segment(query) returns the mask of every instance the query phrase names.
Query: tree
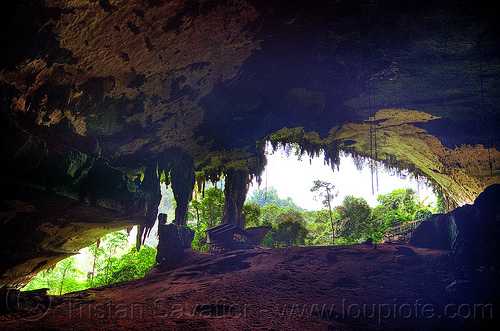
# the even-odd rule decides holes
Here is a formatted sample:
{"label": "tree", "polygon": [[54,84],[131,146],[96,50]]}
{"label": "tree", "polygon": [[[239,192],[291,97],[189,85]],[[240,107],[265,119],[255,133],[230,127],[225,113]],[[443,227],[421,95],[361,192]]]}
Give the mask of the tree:
{"label": "tree", "polygon": [[277,222],[277,218],[282,212],[283,214],[283,209],[279,208],[276,204],[270,204],[263,207],[261,207],[261,215],[262,225],[271,226],[278,223]]}
{"label": "tree", "polygon": [[306,223],[304,219],[303,214],[303,213],[299,211],[295,210],[286,210],[279,214],[276,219],[277,224],[278,224],[288,218],[301,222],[304,226]]}
{"label": "tree", "polygon": [[175,217],[175,213],[176,203],[171,186],[166,187],[165,183],[160,185],[162,198],[160,204],[158,208],[159,213],[167,214],[168,215],[168,219],[174,219]]}
{"label": "tree", "polygon": [[118,252],[117,251],[125,248],[128,243],[128,235],[122,231],[118,231],[116,232],[107,234],[95,243],[89,247],[93,255],[93,263],[92,272],[88,280],[89,287],[95,287],[109,284],[110,282],[109,276],[111,275],[113,269],[113,265],[117,263],[118,259],[116,256]]}
{"label": "tree", "polygon": [[[336,243],[335,242],[335,231],[333,218],[331,204],[332,200],[338,195],[338,192],[334,194],[333,192],[332,192],[335,186],[330,183],[318,180],[315,180],[312,189],[311,187],[311,192],[318,192],[318,196],[325,199],[322,202],[324,206],[328,208],[332,230],[332,244]],[[320,189],[325,189],[325,192],[321,192]]]}
{"label": "tree", "polygon": [[58,266],[60,270],[60,281],[58,294],[62,296],[63,289],[67,289],[69,287],[74,287],[72,286],[68,286],[68,283],[74,282],[74,278],[73,274],[77,272],[78,271],[76,267],[76,261],[74,257],[70,257],[59,262]]}
{"label": "tree", "polygon": [[140,278],[145,276],[145,275],[155,264],[156,248],[143,245],[138,252],[133,246],[129,251],[129,252],[121,256],[117,261],[109,277],[109,284]]}
{"label": "tree", "polygon": [[37,274],[23,290],[32,290],[40,288],[49,288],[48,293],[54,295],[61,295],[70,292],[81,290],[85,288],[84,282],[80,280],[82,273],[76,269],[77,262],[75,256],[70,257],[60,261],[52,268],[47,269]]}
{"label": "tree", "polygon": [[204,191],[204,195],[200,196],[196,199],[191,200],[188,212],[188,225],[196,232],[191,247],[196,250],[204,250],[207,248],[205,240],[205,233],[204,231],[219,224],[222,219],[223,209],[225,198],[223,190],[217,187],[210,187]]}
{"label": "tree", "polygon": [[225,199],[223,190],[216,187],[210,187],[204,191],[204,196],[198,199],[193,199],[190,203],[188,219],[190,221],[194,221],[199,224],[199,228],[207,229],[219,224],[222,219],[223,208]]}
{"label": "tree", "polygon": [[376,200],[390,210],[399,210],[405,213],[409,214],[413,216],[417,210],[419,205],[417,199],[417,192],[410,188],[404,189],[398,189],[391,192],[386,195],[379,195]]}
{"label": "tree", "polygon": [[414,216],[415,220],[422,220],[420,221],[426,220],[430,215],[431,217],[432,213],[428,208],[420,208],[422,209],[417,210]]}
{"label": "tree", "polygon": [[[156,250],[155,248],[143,245],[139,251],[136,250],[134,245],[128,244],[128,236],[122,231],[108,234],[99,240],[99,245],[96,243],[85,249],[92,255],[92,262],[94,278],[90,272],[86,281],[82,279],[85,274],[78,269],[77,259],[73,256],[60,261],[52,268],[47,269],[41,272],[33,278],[31,282],[25,287],[25,290],[31,290],[46,287],[50,288],[49,294],[59,295],[73,291],[82,290],[86,288],[100,286],[142,277],[155,265]],[[119,256],[121,250],[128,249],[127,253]]]}
{"label": "tree", "polygon": [[116,231],[118,232],[111,233],[105,236],[106,249],[107,257],[107,262],[104,280],[105,284],[109,284],[109,279],[108,277],[113,264],[113,258],[119,248],[123,248],[128,242],[128,235],[120,231]]}
{"label": "tree", "polygon": [[415,214],[419,207],[416,191],[407,187],[406,189],[398,189],[391,192],[386,195],[379,195],[376,200],[383,206],[379,208],[377,215],[385,222],[388,227],[394,227],[415,220]]}
{"label": "tree", "polygon": [[262,243],[262,246],[267,247],[299,246],[304,245],[308,235],[308,231],[302,222],[291,217],[288,217],[280,222],[279,222],[277,226],[269,231]]}
{"label": "tree", "polygon": [[443,213],[447,213],[448,211],[448,209],[445,198],[442,192],[442,190],[437,190],[435,187],[433,190],[436,195],[437,192],[437,197],[436,206],[434,210],[434,213],[438,214]]}
{"label": "tree", "polygon": [[243,207],[243,213],[245,220],[246,224],[245,225],[246,227],[251,226],[260,226],[260,222],[261,210],[260,206],[254,203],[245,203]]}
{"label": "tree", "polygon": [[[322,210],[318,211],[308,211],[302,215],[306,221],[306,226],[309,232],[310,245],[314,246],[318,246],[331,245],[332,230],[331,226],[330,215],[327,210]],[[332,210],[333,218],[334,220],[339,218],[338,213],[334,210]]]}
{"label": "tree", "polygon": [[104,254],[104,250],[101,246],[100,248],[101,240],[102,239],[98,239],[97,242],[89,246],[89,248],[93,255],[93,258],[92,271],[88,280],[89,282],[89,286],[87,287],[93,287],[95,274],[96,270],[96,266],[98,266],[99,257],[103,255]]}
{"label": "tree", "polygon": [[290,197],[283,199],[279,198],[277,191],[273,186],[268,188],[260,189],[254,191],[252,197],[246,201],[249,203],[254,203],[258,205],[262,208],[266,207],[265,206],[273,204],[280,208],[287,209],[291,209],[296,210],[303,211],[304,209],[296,205]]}
{"label": "tree", "polygon": [[362,198],[356,198],[353,196],[346,196],[343,201],[342,205],[336,208],[339,213],[340,221],[341,219],[340,235],[345,238],[349,238],[354,241],[358,240],[361,236],[365,227],[367,227],[370,220],[371,213],[371,209],[367,202]]}

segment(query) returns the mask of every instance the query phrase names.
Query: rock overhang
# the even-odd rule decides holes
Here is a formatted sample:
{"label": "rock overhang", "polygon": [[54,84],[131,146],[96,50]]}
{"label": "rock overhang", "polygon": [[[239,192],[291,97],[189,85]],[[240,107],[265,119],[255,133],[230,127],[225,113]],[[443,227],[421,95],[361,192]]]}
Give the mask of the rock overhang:
{"label": "rock overhang", "polygon": [[[232,169],[248,171],[249,175],[259,175],[265,165],[264,142],[295,143],[313,156],[323,149],[328,160],[335,164],[340,150],[384,161],[388,166],[406,168],[433,181],[448,197],[452,206],[471,202],[485,187],[498,182],[499,162],[498,141],[498,82],[500,77],[498,13],[473,2],[416,3],[409,1],[319,1],[306,6],[300,1],[51,1],[19,2],[6,20],[1,39],[6,51],[2,57],[0,77],[2,84],[2,116],[10,129],[2,133],[2,151],[5,157],[2,180],[15,185],[42,188],[89,206],[101,201],[105,209],[119,208],[112,201],[121,196],[122,205],[136,205],[138,213],[127,224],[149,225],[140,216],[148,213],[145,201],[150,201],[149,214],[157,198],[156,179],[141,180],[180,149],[193,159],[193,168],[199,182],[218,179]],[[110,199],[85,198],[85,181],[90,170],[105,178],[116,179],[109,187],[97,179]]]}

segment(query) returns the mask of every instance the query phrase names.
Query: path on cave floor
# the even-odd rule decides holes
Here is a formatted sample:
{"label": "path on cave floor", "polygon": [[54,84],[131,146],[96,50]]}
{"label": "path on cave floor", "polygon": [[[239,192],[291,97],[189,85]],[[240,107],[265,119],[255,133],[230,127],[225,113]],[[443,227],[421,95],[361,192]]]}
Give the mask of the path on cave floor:
{"label": "path on cave floor", "polygon": [[408,307],[428,305],[440,309],[447,303],[445,289],[453,277],[453,269],[447,258],[447,252],[443,251],[385,244],[323,247],[293,247],[277,249],[250,249],[215,255],[208,253],[190,252],[184,267],[169,271],[152,270],[145,278],[59,296],[46,315],[34,322],[15,319],[0,323],[0,329],[13,329],[114,330],[143,329],[182,330],[265,330],[269,329],[282,330],[373,329],[401,328],[418,329],[426,325],[439,325],[440,321],[421,318],[405,318],[410,313]]}

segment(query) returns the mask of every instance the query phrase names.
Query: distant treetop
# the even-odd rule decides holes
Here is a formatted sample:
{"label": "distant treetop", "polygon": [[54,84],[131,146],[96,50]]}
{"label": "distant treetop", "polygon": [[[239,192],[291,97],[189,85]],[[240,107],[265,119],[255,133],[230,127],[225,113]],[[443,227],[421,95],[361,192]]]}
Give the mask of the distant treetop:
{"label": "distant treetop", "polygon": [[251,198],[247,199],[245,203],[254,203],[258,205],[262,208],[268,205],[274,204],[280,208],[296,210],[300,211],[304,211],[306,210],[300,207],[293,202],[292,198],[288,197],[284,199],[279,198],[277,191],[272,185],[271,187],[260,189],[255,190]]}

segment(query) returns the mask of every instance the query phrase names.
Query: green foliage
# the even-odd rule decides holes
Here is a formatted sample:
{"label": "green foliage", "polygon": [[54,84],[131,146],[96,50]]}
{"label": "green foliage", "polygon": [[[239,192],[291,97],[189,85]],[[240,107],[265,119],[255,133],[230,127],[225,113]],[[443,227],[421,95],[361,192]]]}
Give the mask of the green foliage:
{"label": "green foliage", "polygon": [[119,258],[113,268],[108,281],[109,284],[140,278],[144,276],[155,264],[156,248],[143,245],[139,251],[138,251],[133,247],[125,254]]}
{"label": "green foliage", "polygon": [[23,290],[31,290],[41,288],[49,288],[48,294],[57,295],[84,289],[85,285],[81,278],[82,274],[76,267],[76,257],[72,256],[59,262],[52,268],[47,269],[41,272],[36,276],[32,280]]}
{"label": "green foliage", "polygon": [[391,192],[386,195],[378,195],[377,201],[386,207],[390,210],[398,210],[402,212],[407,214],[414,215],[418,208],[418,204],[417,200],[416,191],[410,188],[404,189],[398,189]]}
{"label": "green foliage", "polygon": [[432,212],[427,208],[422,208],[418,210],[417,211],[414,216],[414,219],[417,220],[422,220],[422,221],[427,219],[428,217],[432,215]]}
{"label": "green foliage", "polygon": [[[85,249],[92,255],[92,259],[91,266],[94,272],[94,277],[92,277],[92,272],[88,272],[86,280],[84,272],[78,269],[77,259],[73,256],[58,262],[53,269],[48,269],[41,272],[25,287],[25,290],[29,290],[46,287],[50,289],[47,293],[58,295],[74,291],[82,290],[91,287],[95,287],[133,279],[143,277],[147,271],[151,269],[155,263],[156,249],[148,246],[142,246],[140,251],[136,251],[135,247],[128,243],[128,235],[121,231],[106,235],[97,242]],[[129,251],[125,254],[119,257],[119,252],[125,249]]]}
{"label": "green foliage", "polygon": [[419,206],[415,190],[408,188],[402,189],[395,190],[386,195],[379,195],[377,200],[384,207],[379,209],[377,215],[379,219],[383,220],[388,227],[394,227],[415,220],[415,214],[419,208]]}
{"label": "green foliage", "polygon": [[339,194],[333,192],[335,186],[325,181],[315,180],[313,187],[309,190],[312,192],[317,192],[317,196],[315,198],[319,197],[323,199],[322,203],[327,210],[328,208],[332,239],[332,244],[335,244],[336,231],[335,228],[335,222],[333,217],[332,206],[332,202],[334,198]]}
{"label": "green foliage", "polygon": [[260,226],[261,209],[260,206],[254,203],[245,203],[243,207],[243,214],[245,218],[246,223],[246,227],[256,226]]}
{"label": "green foliage", "polygon": [[271,229],[266,236],[263,241],[262,246],[267,247],[299,246],[303,246],[304,245],[308,235],[308,231],[302,222],[291,217],[287,217],[287,218],[278,223],[276,228]]}
{"label": "green foliage", "polygon": [[338,194],[338,192],[336,193],[333,192],[335,186],[332,184],[324,181],[316,180],[315,179],[313,187],[309,190],[312,192],[317,192],[317,194],[316,198],[321,198],[322,200],[323,198],[322,203],[326,209],[327,208],[331,209],[331,205],[334,199]]}
{"label": "green foliage", "polygon": [[175,212],[176,202],[174,197],[173,192],[170,186],[168,187],[167,188],[165,184],[163,184],[159,187],[161,187],[161,192],[162,198],[160,202],[160,204],[158,208],[159,213],[163,213],[168,215],[168,219],[173,220],[175,216]]}
{"label": "green foliage", "polygon": [[[332,230],[330,216],[329,212],[326,210],[322,210],[320,211],[311,211],[307,212],[302,215],[306,221],[306,226],[309,232],[308,244],[312,246],[323,246],[332,244]],[[338,219],[338,214],[335,210],[332,211],[334,219]]]}
{"label": "green foliage", "polygon": [[412,221],[415,219],[411,215],[400,210],[390,210],[384,215],[385,217],[385,221],[389,228],[395,227]]}
{"label": "green foliage", "polygon": [[356,198],[352,196],[346,196],[343,201],[342,205],[336,208],[336,209],[339,214],[339,221],[340,225],[339,230],[339,236],[346,238],[350,238],[355,241],[362,237],[364,229],[369,226],[371,219],[371,209],[367,202],[362,198]]}
{"label": "green foliage", "polygon": [[389,229],[388,228],[387,224],[383,221],[372,216],[365,222],[364,227],[362,233],[362,240],[365,240],[369,238],[372,238],[373,242],[381,242],[385,234],[385,230]]}
{"label": "green foliage", "polygon": [[[280,200],[275,189],[271,188],[263,206],[255,201],[261,199],[265,190],[258,190],[250,200],[255,202],[245,204],[243,210],[248,226],[268,225],[273,227],[263,240],[262,246],[267,247],[299,246],[306,245],[331,245],[332,231],[332,219],[337,235],[335,244],[342,245],[357,243],[370,237],[376,242],[381,241],[386,229],[418,219],[424,219],[432,214],[429,207],[420,208],[416,198],[416,192],[411,189],[401,189],[378,197],[379,205],[371,209],[364,199],[351,196],[346,197],[341,205],[332,211],[331,218],[328,210],[314,211],[305,211],[294,205],[290,198]],[[90,271],[85,281],[85,274],[77,268],[77,261],[74,256],[61,261],[52,268],[39,273],[24,289],[29,290],[46,287],[50,288],[49,293],[58,295],[87,288],[91,285],[94,287],[143,277],[155,264],[156,249],[145,245],[137,252],[128,242],[128,236],[123,232],[115,232],[105,236],[88,248],[91,255],[94,275]],[[204,197],[192,201],[189,210],[189,226],[196,230],[193,248],[202,251],[207,249],[204,229],[220,224],[225,196],[220,188],[212,187],[205,191]],[[442,194],[438,194],[438,206],[434,211],[444,211],[445,203]],[[121,251],[127,252],[119,257]],[[320,184],[332,184],[316,181]],[[270,203],[271,200],[280,204]],[[324,186],[318,185],[318,190]]]}
{"label": "green foliage", "polygon": [[[417,217],[422,219],[430,215],[429,207],[419,207],[415,191],[411,189],[399,189],[378,197],[379,205],[372,209],[364,199],[351,196],[346,197],[341,205],[334,209],[330,218],[329,210],[315,211],[300,211],[283,209],[273,204],[267,205],[261,208],[261,220],[263,225],[273,226],[273,228],[264,239],[262,245],[268,247],[279,247],[287,244],[278,240],[279,236],[276,234],[278,225],[286,219],[292,219],[303,224],[309,232],[305,243],[312,246],[332,244],[332,222],[338,239],[334,244],[350,244],[362,242],[368,238],[372,238],[374,242],[380,242],[383,238],[387,229],[412,221]],[[323,189],[321,198],[325,203],[326,194],[330,194],[330,198],[334,197],[331,192],[334,185],[320,181],[315,181],[312,191],[319,191]],[[329,186],[329,193],[324,185]]]}
{"label": "green foliage", "polygon": [[93,268],[94,272],[94,276],[90,278],[90,282],[89,286],[93,287],[98,286],[106,285],[111,283],[111,275],[113,268],[118,262],[118,258],[115,256],[118,249],[124,249],[128,242],[128,235],[118,230],[117,232],[111,233],[103,237],[101,241],[102,245],[95,247],[93,252],[97,252],[97,255],[94,255],[94,264]]}
{"label": "green foliage", "polygon": [[300,211],[304,211],[304,209],[296,205],[290,197],[283,199],[279,198],[277,191],[274,187],[267,188],[255,190],[251,198],[247,200],[247,203],[254,203],[258,205],[262,208],[268,205],[274,204],[279,208],[287,209],[291,209]]}
{"label": "green foliage", "polygon": [[436,206],[434,210],[434,213],[437,214],[447,213],[448,211],[446,201],[443,194],[442,195],[442,191],[434,189],[434,192],[435,194],[437,190],[437,197]]}
{"label": "green foliage", "polygon": [[194,199],[190,202],[188,218],[188,222],[198,224],[197,228],[205,230],[219,224],[222,219],[222,216],[225,198],[223,190],[216,187],[210,187],[204,191],[204,196],[197,199]]}
{"label": "green foliage", "polygon": [[331,205],[333,200],[338,194],[338,192],[333,194],[333,190],[335,186],[330,183],[324,181],[316,180],[315,179],[313,187],[309,190],[312,192],[317,192],[317,197],[323,198],[322,204],[327,208],[329,213],[330,219],[330,223],[332,230],[332,244],[334,244],[336,235],[335,227],[335,223],[333,218],[332,209]]}
{"label": "green foliage", "polygon": [[206,242],[206,235],[204,231],[207,229],[205,225],[200,222],[198,222],[193,225],[188,225],[191,229],[195,230],[195,232],[193,240],[191,244],[191,249],[196,250],[203,252],[207,250],[208,246]]}
{"label": "green foliage", "polygon": [[99,272],[99,270],[103,268],[103,260],[102,256],[106,255],[104,249],[101,245],[101,241],[100,239],[95,243],[93,244],[88,247],[89,250],[92,254],[93,259],[92,266],[92,272],[90,272],[87,276],[87,282],[86,286],[89,287],[94,287],[94,278],[95,274]]}
{"label": "green foliage", "polygon": [[217,225],[219,225],[222,219],[223,210],[225,199],[224,193],[222,189],[217,187],[210,187],[204,191],[204,195],[192,200],[190,203],[188,211],[188,226],[196,231],[191,246],[192,249],[201,251],[205,251],[207,248],[204,231]]}
{"label": "green foliage", "polygon": [[274,204],[270,204],[263,207],[261,207],[261,215],[262,225],[271,226],[275,224],[277,224],[277,218],[280,214],[284,212],[284,209],[278,207],[278,206]]}
{"label": "green foliage", "polygon": [[305,226],[305,221],[303,217],[303,213],[299,211],[295,210],[286,210],[277,216],[276,220],[277,224],[279,224],[285,220],[288,219],[292,219],[301,223]]}

